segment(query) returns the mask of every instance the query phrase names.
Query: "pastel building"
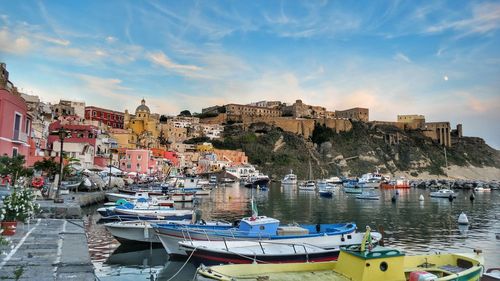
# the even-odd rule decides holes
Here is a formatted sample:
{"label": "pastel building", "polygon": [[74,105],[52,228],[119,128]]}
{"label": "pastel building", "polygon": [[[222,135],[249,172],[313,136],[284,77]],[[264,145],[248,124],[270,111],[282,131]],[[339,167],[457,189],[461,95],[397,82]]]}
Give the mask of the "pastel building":
{"label": "pastel building", "polygon": [[122,156],[120,160],[120,169],[129,172],[134,172],[142,174],[147,174],[151,172],[155,167],[154,162],[150,167],[150,161],[152,158],[152,153],[150,150],[140,149],[134,150],[126,150],[125,155]]}
{"label": "pastel building", "polygon": [[28,109],[24,100],[13,85],[9,80],[9,74],[4,63],[0,63],[0,155],[5,155],[12,156],[23,155],[28,159],[30,145],[29,142],[31,135],[32,118],[28,113]]}

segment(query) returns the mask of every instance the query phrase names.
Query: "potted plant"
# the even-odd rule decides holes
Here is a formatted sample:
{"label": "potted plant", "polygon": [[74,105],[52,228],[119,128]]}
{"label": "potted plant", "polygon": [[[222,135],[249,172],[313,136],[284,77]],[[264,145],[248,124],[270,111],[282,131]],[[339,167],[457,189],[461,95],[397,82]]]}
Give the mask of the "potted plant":
{"label": "potted plant", "polygon": [[2,235],[14,235],[16,231],[17,223],[19,221],[25,222],[33,215],[39,210],[39,204],[35,203],[36,195],[32,192],[31,188],[27,188],[20,186],[18,186],[13,189],[13,192],[4,199],[2,208],[0,210],[1,228],[5,231],[3,231]]}

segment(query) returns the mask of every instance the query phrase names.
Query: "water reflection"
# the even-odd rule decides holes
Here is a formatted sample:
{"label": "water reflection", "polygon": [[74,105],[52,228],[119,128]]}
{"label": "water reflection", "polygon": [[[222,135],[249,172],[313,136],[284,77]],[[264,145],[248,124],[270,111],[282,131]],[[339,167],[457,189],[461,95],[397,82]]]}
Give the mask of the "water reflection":
{"label": "water reflection", "polygon": [[[202,211],[204,219],[221,219],[231,221],[251,214],[249,203],[252,193],[257,203],[259,213],[280,219],[282,223],[319,223],[355,221],[361,230],[367,225],[377,228],[382,225],[386,232],[386,245],[400,248],[411,253],[418,253],[438,251],[471,252],[473,248],[483,249],[487,267],[499,266],[500,262],[500,244],[494,233],[500,233],[500,222],[494,215],[500,213],[500,192],[496,192],[477,194],[473,203],[469,200],[469,192],[458,190],[458,196],[452,203],[446,198],[429,198],[429,191],[420,189],[411,189],[400,191],[395,203],[391,202],[393,190],[379,190],[380,200],[359,200],[336,189],[332,198],[324,198],[313,192],[302,192],[292,186],[272,185],[268,191],[256,191],[235,185],[221,186],[212,192],[211,196],[203,196],[198,203],[198,208]],[[96,268],[96,272],[101,280],[151,280],[151,275],[157,280],[167,280],[184,264],[184,260],[169,260],[163,249],[131,249],[120,246],[105,230],[103,226],[95,223],[99,215],[90,215],[87,220],[86,227],[88,234],[92,259]],[[184,268],[174,280],[192,280],[196,266],[187,262]],[[466,212],[470,222],[468,227],[458,226],[457,219],[461,212]],[[424,201],[418,200],[421,193],[424,197]],[[92,214],[92,210],[87,211]]]}

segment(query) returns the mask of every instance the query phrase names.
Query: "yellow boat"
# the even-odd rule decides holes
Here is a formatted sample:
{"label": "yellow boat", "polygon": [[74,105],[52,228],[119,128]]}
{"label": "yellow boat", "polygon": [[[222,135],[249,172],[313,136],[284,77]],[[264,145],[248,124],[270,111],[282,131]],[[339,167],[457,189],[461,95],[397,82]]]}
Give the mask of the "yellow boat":
{"label": "yellow boat", "polygon": [[295,281],[315,280],[334,281],[417,281],[427,280],[438,281],[444,280],[465,281],[479,280],[483,267],[483,258],[479,251],[468,254],[456,254],[450,253],[407,256],[399,250],[379,246],[369,250],[363,250],[348,248],[341,249],[340,255],[337,261],[309,263],[267,264],[248,264],[226,265],[207,267],[201,266],[198,270],[198,274],[209,279],[233,281],[238,280],[255,280],[262,281],[272,280]]}

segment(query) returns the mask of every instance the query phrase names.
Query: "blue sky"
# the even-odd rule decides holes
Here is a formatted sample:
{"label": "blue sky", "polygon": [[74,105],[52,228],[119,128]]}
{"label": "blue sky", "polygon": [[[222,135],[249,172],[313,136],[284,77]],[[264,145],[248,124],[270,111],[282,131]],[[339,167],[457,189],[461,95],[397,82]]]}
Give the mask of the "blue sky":
{"label": "blue sky", "polygon": [[450,121],[453,126],[462,122],[465,135],[482,137],[495,148],[500,148],[500,1],[193,1],[7,1],[0,5],[0,60],[6,62],[13,82],[25,92],[38,95],[45,101],[55,102],[61,98],[83,100],[90,105],[133,111],[143,96],[153,111],[163,114],[176,114],[185,108],[198,113],[202,107],[233,102],[242,103],[263,100],[277,100],[292,102],[297,99],[333,110],[359,106],[370,108],[370,120],[396,120],[396,114],[425,114],[427,121]]}

